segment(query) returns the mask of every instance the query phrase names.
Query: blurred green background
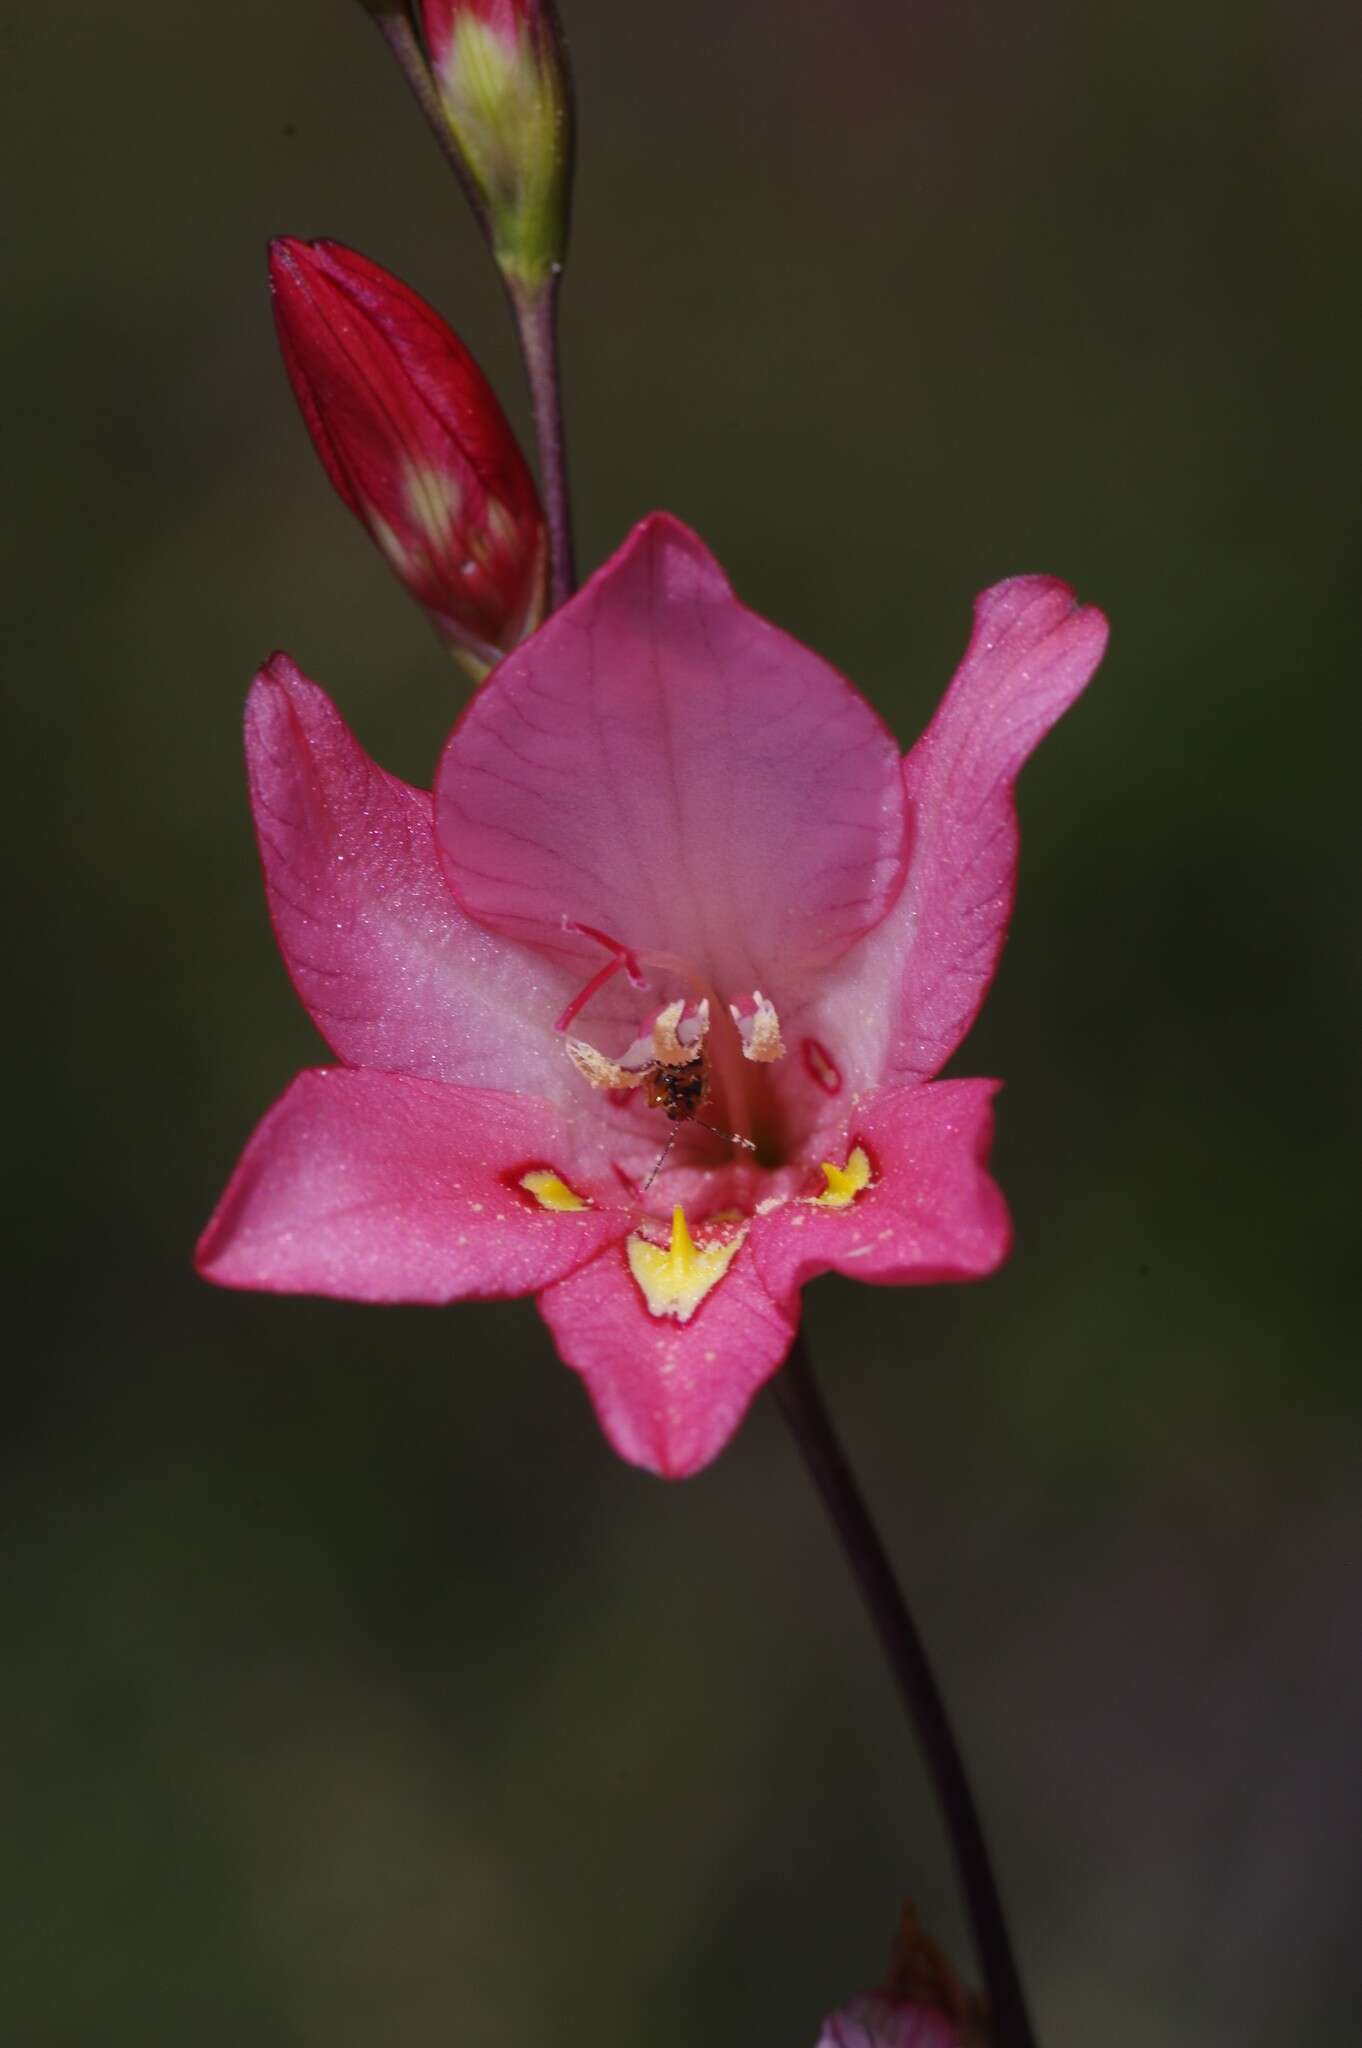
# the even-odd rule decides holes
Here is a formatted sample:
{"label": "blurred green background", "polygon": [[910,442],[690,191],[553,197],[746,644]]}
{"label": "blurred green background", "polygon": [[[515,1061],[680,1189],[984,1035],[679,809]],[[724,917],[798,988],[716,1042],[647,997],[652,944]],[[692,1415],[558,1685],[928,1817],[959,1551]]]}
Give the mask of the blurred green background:
{"label": "blurred green background", "polygon": [[[597,562],[642,510],[664,503],[701,529],[747,597],[850,671],[907,740],[925,722],[963,644],[974,591],[1023,568],[1063,573],[1114,620],[1108,665],[1026,775],[1021,903],[1000,980],[958,1069],[1006,1076],[997,1164],[1018,1220],[1014,1262],[982,1288],[894,1294],[820,1281],[807,1302],[811,1346],[939,1659],[990,1821],[1047,2048],[1340,2048],[1356,2040],[1362,1640],[1357,1339],[1359,23],[1348,4],[1078,4],[568,0],[583,137],[565,345],[583,554]],[[275,644],[324,682],[381,760],[425,780],[455,703],[446,660],[317,469],[277,364],[261,260],[269,232],[338,235],[427,291],[525,415],[500,297],[449,178],[361,10],[340,0],[91,3],[10,18],[5,143],[17,209],[6,318],[15,832],[10,1349],[3,1428],[0,2035],[7,2043],[281,2047],[807,2048],[821,2013],[878,1976],[902,1896],[968,1955],[941,1835],[844,1571],[768,1398],[709,1474],[672,1489],[615,1461],[529,1305],[402,1313],[214,1293],[190,1275],[189,1247],[255,1117],[318,1047],[273,951],[248,823],[237,739],[245,683]]]}

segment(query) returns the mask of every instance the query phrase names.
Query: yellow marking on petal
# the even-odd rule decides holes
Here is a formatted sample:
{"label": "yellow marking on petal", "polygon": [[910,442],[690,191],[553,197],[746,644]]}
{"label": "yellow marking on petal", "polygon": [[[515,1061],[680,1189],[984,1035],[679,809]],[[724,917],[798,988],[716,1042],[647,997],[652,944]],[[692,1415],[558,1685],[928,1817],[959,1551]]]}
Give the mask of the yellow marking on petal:
{"label": "yellow marking on petal", "polygon": [[835,1209],[845,1209],[869,1186],[871,1178],[870,1160],[861,1145],[851,1150],[844,1167],[840,1168],[831,1162],[825,1161],[821,1163],[826,1185],[824,1192],[813,1198],[815,1205]]}
{"label": "yellow marking on petal", "polygon": [[746,1233],[697,1247],[691,1236],[680,1204],[673,1209],[670,1243],[663,1247],[636,1233],[629,1237],[626,1248],[630,1270],[643,1295],[649,1311],[655,1318],[670,1317],[681,1323],[688,1322],[703,1300],[725,1275]]}
{"label": "yellow marking on petal", "polygon": [[575,1192],[561,1177],[548,1170],[533,1170],[522,1176],[520,1183],[546,1210],[563,1213],[585,1210],[592,1206],[589,1201]]}

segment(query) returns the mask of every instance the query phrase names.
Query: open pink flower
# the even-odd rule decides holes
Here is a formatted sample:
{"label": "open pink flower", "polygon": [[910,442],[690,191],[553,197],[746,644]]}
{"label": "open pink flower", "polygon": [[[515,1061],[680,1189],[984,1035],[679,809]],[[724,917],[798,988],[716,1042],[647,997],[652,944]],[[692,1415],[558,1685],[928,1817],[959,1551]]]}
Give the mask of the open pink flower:
{"label": "open pink flower", "polygon": [[275,929],[300,995],[343,1065],[301,1074],[256,1132],[199,1246],[200,1271],[221,1284],[391,1303],[535,1294],[562,1357],[583,1375],[608,1439],[624,1457],[670,1477],[692,1473],[718,1453],[794,1338],[803,1283],[829,1269],[897,1285],[972,1278],[993,1271],[1008,1249],[1007,1210],[985,1168],[994,1081],[932,1079],[967,1031],[992,974],[1010,911],[1017,848],[1012,782],[1032,747],[1083,687],[1103,652],[1105,622],[1051,578],[1013,578],[981,596],[966,658],[929,729],[906,759],[869,705],[829,665],[742,606],[696,536],[659,514],[644,522],[583,591],[501,664],[450,736],[431,799],[372,764],[323,693],[277,656],[256,680],[246,715],[251,788]]}

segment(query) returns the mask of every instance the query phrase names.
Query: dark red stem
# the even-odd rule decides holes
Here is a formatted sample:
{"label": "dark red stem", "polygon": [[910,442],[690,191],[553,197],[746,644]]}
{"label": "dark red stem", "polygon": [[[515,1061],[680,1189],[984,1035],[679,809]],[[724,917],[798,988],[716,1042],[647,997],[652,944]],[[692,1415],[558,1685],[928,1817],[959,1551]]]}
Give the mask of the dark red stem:
{"label": "dark red stem", "polygon": [[550,607],[556,610],[575,592],[576,580],[558,342],[557,301],[562,272],[555,270],[543,284],[522,287],[508,280],[529,388],[538,451],[540,482],[550,543]]}
{"label": "dark red stem", "polygon": [[984,1978],[996,2048],[1036,2048],[1013,1947],[979,1815],[950,1719],[925,1649],[881,1539],[818,1389],[802,1338],[797,1338],[785,1366],[771,1385],[832,1520],[891,1669],[930,1776],[952,1848]]}

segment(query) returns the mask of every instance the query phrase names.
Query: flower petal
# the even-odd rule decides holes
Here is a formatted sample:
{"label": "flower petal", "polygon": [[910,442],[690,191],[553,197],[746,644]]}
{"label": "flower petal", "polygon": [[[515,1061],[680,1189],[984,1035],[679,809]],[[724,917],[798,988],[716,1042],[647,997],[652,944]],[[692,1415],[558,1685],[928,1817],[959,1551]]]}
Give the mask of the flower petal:
{"label": "flower petal", "polygon": [[903,795],[894,741],[869,706],[831,666],[737,602],[719,566],[688,528],[654,514],[566,607],[502,663],[453,733],[436,779],[437,831],[446,873],[471,916],[510,936],[598,968],[603,956],[591,939],[564,931],[565,918],[603,933],[638,954],[664,952],[694,962],[725,994],[761,986],[778,994],[791,978],[837,957],[883,917],[901,885],[904,855]]}
{"label": "flower petal", "polygon": [[967,2048],[977,2037],[966,2032],[962,2024],[946,2014],[923,2005],[900,2002],[873,1995],[859,1999],[825,2020],[816,2048]]}
{"label": "flower petal", "polygon": [[[552,1106],[544,1101],[366,1071],[330,1067],[301,1074],[257,1128],[197,1249],[197,1270],[220,1285],[379,1302],[444,1303],[458,1298],[514,1296],[535,1290],[571,1271],[628,1226],[619,1210],[542,1201],[520,1183],[526,1174],[561,1175],[568,1139]],[[570,1190],[589,1203],[592,1189],[573,1181]]]}
{"label": "flower petal", "polygon": [[573,983],[530,952],[494,938],[464,916],[441,875],[433,844],[431,798],[379,769],[351,734],[328,697],[279,654],[258,675],[247,704],[246,745],[249,778],[272,919],[290,973],[312,1017],[334,1051],[347,1063],[484,1087],[511,1087],[564,1100],[574,1081],[550,1025]]}
{"label": "flower petal", "polygon": [[836,986],[807,1018],[807,1030],[837,1047],[836,1057],[862,1086],[926,1078],[936,1073],[963,1039],[982,1001],[1000,953],[1014,898],[1018,835],[1013,789],[1017,775],[1035,746],[1089,681],[1105,649],[1108,627],[1100,611],[1078,606],[1070,588],[1053,578],[1015,577],[986,591],[976,600],[974,629],[965,657],[931,724],[903,764],[912,845],[904,888],[890,915],[847,965]]}
{"label": "flower petal", "polygon": [[[989,1273],[1002,1262],[1010,1246],[1010,1225],[1002,1194],[984,1167],[992,1135],[991,1101],[997,1082],[969,1079],[894,1089],[874,1097],[822,1148],[833,1170],[826,1182],[754,1219],[750,1243],[759,1274],[774,1299],[795,1315],[799,1288],[819,1273],[834,1269],[868,1282],[906,1284],[970,1279]],[[842,1174],[858,1149],[869,1166],[869,1183],[852,1193],[861,1173]]]}
{"label": "flower petal", "polygon": [[649,1313],[622,1246],[615,1246],[541,1295],[539,1306],[565,1362],[582,1374],[606,1437],[621,1457],[667,1478],[686,1478],[712,1460],[734,1434],[756,1390],[782,1363],[796,1332],[798,1313],[779,1310],[763,1287],[745,1243],[720,1281],[685,1323]]}

